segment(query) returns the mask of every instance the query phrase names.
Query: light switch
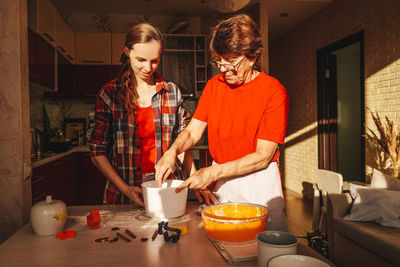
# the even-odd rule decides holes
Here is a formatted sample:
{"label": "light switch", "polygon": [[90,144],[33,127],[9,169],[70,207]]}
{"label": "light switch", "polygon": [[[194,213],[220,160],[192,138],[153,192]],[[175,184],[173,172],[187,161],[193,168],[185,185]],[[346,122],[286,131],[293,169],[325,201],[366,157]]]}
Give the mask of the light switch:
{"label": "light switch", "polygon": [[27,180],[31,178],[32,174],[32,167],[31,163],[29,163],[25,162],[24,165],[24,169],[23,174],[24,180]]}

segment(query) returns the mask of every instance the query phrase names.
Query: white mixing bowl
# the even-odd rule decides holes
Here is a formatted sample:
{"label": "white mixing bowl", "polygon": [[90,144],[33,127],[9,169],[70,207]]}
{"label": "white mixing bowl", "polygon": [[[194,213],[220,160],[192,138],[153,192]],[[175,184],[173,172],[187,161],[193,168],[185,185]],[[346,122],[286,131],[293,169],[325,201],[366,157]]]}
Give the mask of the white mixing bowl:
{"label": "white mixing bowl", "polygon": [[174,190],[184,181],[180,180],[166,180],[162,185],[162,187],[158,187],[156,181],[150,181],[142,183],[142,188],[146,214],[151,217],[160,218],[173,218],[181,216],[185,214],[188,190],[189,189],[185,188],[177,194]]}

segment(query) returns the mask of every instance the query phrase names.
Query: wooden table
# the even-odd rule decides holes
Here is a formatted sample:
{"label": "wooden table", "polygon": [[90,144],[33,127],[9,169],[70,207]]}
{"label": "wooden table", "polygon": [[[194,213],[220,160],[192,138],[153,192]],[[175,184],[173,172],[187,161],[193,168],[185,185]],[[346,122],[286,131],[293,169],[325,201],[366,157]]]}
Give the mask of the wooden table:
{"label": "wooden table", "polygon": [[[207,267],[228,265],[208,238],[202,224],[201,217],[195,215],[194,210],[199,204],[194,201],[189,201],[185,215],[177,219],[168,220],[170,225],[175,226],[184,225],[188,226],[188,232],[176,243],[170,242],[166,243],[161,235],[157,236],[156,240],[152,241],[151,237],[158,226],[159,219],[153,219],[146,216],[144,210],[136,208],[130,205],[75,206],[67,207],[68,217],[65,230],[76,230],[76,238],[61,240],[52,236],[42,237],[34,234],[30,222],[0,246],[0,266],[167,266],[207,266]],[[115,237],[117,231],[112,231],[112,227],[120,227],[119,233],[125,233],[126,228],[136,234],[137,238],[128,243],[121,239],[112,243],[108,242],[98,243],[93,240],[106,236]],[[101,227],[97,229],[89,229],[86,224],[86,217],[91,209],[99,209],[102,218]],[[256,260],[232,264],[234,266],[256,266]],[[141,237],[148,237],[148,241],[141,241]]]}

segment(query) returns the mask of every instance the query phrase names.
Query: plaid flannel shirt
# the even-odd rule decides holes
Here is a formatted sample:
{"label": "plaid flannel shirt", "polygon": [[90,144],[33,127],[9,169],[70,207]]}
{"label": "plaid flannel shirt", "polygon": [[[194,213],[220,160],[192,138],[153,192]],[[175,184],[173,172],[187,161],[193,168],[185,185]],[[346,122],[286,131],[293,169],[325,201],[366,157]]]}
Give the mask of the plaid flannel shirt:
{"label": "plaid flannel shirt", "polygon": [[[119,79],[115,79],[104,86],[98,94],[96,99],[94,121],[88,131],[90,138],[90,150],[91,156],[106,155],[109,159],[113,167],[123,180],[130,186],[137,185],[138,181],[140,182],[142,173],[140,166],[135,166],[135,158],[141,156],[140,138],[138,138],[138,126],[135,122],[134,114],[130,114],[121,107],[118,103],[118,94],[122,87],[122,85]],[[166,81],[158,76],[156,83],[156,93],[152,98],[152,102],[155,130],[156,163],[160,160],[161,156],[166,152],[178,134],[186,127],[190,120],[190,116],[182,106],[183,100],[179,89],[174,83]],[[122,197],[117,187],[107,180],[104,198],[104,202],[117,202],[124,203],[129,201],[126,197]],[[120,199],[119,201],[111,200],[107,193],[112,193],[113,197],[117,195]]]}

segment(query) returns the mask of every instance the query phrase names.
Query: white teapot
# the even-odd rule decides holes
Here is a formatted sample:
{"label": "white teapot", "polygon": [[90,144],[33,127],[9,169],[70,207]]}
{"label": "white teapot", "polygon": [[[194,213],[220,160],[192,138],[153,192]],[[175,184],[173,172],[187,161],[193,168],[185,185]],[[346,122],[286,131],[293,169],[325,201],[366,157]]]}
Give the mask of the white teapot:
{"label": "white teapot", "polygon": [[34,231],[37,235],[44,236],[53,235],[64,230],[64,226],[66,221],[67,216],[66,207],[65,203],[60,200],[53,200],[51,195],[47,195],[46,200],[35,203],[31,210],[31,223]]}

